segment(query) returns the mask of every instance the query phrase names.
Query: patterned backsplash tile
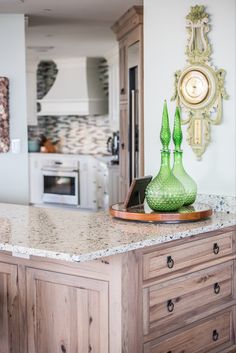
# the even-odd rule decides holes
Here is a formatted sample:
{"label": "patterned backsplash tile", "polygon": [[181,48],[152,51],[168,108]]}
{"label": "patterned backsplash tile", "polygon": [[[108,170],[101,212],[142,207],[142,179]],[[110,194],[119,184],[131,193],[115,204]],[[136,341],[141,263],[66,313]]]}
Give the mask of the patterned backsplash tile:
{"label": "patterned backsplash tile", "polygon": [[[38,116],[38,126],[28,126],[28,138],[31,139],[37,138],[41,133],[54,142],[60,141],[60,153],[83,154],[107,154],[106,142],[109,136],[112,135],[112,130],[110,124],[109,116]],[[56,78],[58,72],[56,64],[52,61],[41,61],[38,66],[37,75],[37,98],[42,99],[52,86]],[[103,88],[108,97],[108,67],[106,59],[100,57],[100,64],[98,68]]]}
{"label": "patterned backsplash tile", "polygon": [[60,153],[83,154],[107,154],[106,143],[107,139],[112,133],[110,125],[109,117],[99,116],[98,117],[92,116],[38,116],[38,126],[28,126],[28,135],[29,139],[33,139],[42,134],[54,142],[60,141]]}

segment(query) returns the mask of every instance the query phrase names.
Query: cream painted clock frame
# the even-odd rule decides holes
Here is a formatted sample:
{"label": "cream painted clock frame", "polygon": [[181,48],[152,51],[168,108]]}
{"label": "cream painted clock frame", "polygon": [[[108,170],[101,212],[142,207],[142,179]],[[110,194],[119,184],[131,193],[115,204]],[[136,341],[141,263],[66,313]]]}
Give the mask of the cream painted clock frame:
{"label": "cream painted clock frame", "polygon": [[177,104],[181,107],[182,115],[182,124],[187,124],[187,139],[188,143],[192,148],[198,159],[200,160],[211,140],[211,125],[217,125],[221,123],[222,117],[222,99],[229,99],[224,86],[225,76],[226,72],[222,69],[216,69],[212,64],[210,58],[212,51],[207,35],[210,29],[209,24],[209,16],[205,11],[205,7],[197,5],[191,8],[190,13],[186,16],[188,35],[188,41],[186,49],[186,53],[188,65],[181,71],[176,71],[175,76],[175,92],[171,100],[176,100]]}

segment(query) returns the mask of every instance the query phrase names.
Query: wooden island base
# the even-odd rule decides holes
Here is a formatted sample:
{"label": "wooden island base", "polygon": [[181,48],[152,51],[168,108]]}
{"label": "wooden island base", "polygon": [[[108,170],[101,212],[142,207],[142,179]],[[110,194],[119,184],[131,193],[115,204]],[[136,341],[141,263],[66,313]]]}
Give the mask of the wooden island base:
{"label": "wooden island base", "polygon": [[236,353],[236,227],[224,229],[125,253],[94,261],[81,263],[65,262],[36,257],[28,259],[18,258],[3,252],[0,253],[0,353],[149,353],[218,353]]}

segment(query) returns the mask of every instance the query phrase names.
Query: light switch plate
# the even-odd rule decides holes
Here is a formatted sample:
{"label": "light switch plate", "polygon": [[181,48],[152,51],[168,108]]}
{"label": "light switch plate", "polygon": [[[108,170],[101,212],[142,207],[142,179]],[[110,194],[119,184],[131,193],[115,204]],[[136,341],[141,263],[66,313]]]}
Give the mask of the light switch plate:
{"label": "light switch plate", "polygon": [[17,154],[19,154],[21,149],[21,146],[20,139],[12,139],[11,144],[11,149],[12,153]]}

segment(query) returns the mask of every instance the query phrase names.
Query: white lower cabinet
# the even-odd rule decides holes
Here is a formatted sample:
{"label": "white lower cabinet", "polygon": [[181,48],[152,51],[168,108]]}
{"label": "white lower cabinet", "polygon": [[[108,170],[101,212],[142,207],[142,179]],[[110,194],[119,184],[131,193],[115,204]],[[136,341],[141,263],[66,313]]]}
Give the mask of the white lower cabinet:
{"label": "white lower cabinet", "polygon": [[29,153],[29,168],[30,190],[30,203],[33,204],[39,205],[43,204],[43,179],[42,168],[46,165],[50,165],[53,161],[64,164],[78,165],[79,171],[79,207],[83,209],[97,210],[99,208],[106,209],[112,204],[118,202],[118,198],[119,192],[118,188],[119,182],[119,166],[115,165],[109,165],[108,163],[99,161],[94,156],[78,155],[46,154],[37,153]]}
{"label": "white lower cabinet", "polygon": [[80,162],[80,204],[81,208],[96,210],[98,209],[97,201],[96,188],[97,184],[96,179],[96,161],[92,158],[89,157],[84,160]]}
{"label": "white lower cabinet", "polygon": [[43,191],[43,183],[42,170],[41,172],[42,167],[42,163],[41,158],[37,158],[37,154],[29,154],[29,178],[30,186],[29,184],[30,198],[30,203],[33,204],[40,204],[42,203]]}
{"label": "white lower cabinet", "polygon": [[117,165],[113,165],[108,168],[109,174],[108,192],[109,194],[109,206],[117,203],[120,201],[119,196],[119,191],[120,175],[119,166]]}
{"label": "white lower cabinet", "polygon": [[111,165],[104,162],[99,162],[98,164],[97,175],[97,193],[98,207],[103,209],[107,209],[111,205],[119,202],[119,166],[117,165]]}

